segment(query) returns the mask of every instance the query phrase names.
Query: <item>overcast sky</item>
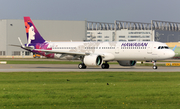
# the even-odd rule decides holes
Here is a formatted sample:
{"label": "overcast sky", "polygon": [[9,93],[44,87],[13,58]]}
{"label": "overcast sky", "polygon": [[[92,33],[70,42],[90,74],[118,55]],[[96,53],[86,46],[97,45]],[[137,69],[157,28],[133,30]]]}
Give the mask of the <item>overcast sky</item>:
{"label": "overcast sky", "polygon": [[160,20],[165,21],[180,22],[180,0],[0,0],[0,19],[23,19],[23,16],[30,16],[32,20],[80,20],[78,21],[84,20],[91,21],[104,22],[113,23],[115,19],[116,20],[127,21],[141,22],[145,22],[150,23],[152,19],[153,20]]}

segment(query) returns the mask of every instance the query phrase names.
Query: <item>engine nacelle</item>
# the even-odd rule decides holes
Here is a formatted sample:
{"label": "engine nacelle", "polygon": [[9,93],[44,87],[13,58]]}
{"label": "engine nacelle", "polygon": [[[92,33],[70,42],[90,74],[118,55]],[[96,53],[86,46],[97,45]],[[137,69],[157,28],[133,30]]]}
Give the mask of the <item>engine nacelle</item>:
{"label": "engine nacelle", "polygon": [[86,66],[100,66],[103,62],[103,60],[101,56],[99,55],[88,55],[86,56],[85,56],[83,61]]}
{"label": "engine nacelle", "polygon": [[134,66],[136,63],[136,61],[116,61],[120,64],[118,65],[125,66]]}

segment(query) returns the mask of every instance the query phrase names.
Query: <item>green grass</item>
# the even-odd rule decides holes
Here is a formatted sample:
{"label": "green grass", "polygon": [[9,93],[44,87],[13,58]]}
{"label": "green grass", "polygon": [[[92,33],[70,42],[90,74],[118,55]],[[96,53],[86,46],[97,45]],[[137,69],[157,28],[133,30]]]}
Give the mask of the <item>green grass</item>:
{"label": "green grass", "polygon": [[[34,109],[95,109],[93,108],[102,109],[155,109],[178,109],[180,105],[180,72],[48,72],[32,72],[28,73],[22,72],[20,73],[0,73],[0,108],[5,108]],[[109,85],[106,84],[109,83]]]}

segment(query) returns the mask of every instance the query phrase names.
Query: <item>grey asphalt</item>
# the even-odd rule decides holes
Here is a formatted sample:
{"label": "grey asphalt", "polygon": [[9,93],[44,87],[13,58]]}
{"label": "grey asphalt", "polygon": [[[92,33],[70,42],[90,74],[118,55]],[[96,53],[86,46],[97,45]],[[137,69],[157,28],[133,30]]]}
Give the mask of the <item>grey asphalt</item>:
{"label": "grey asphalt", "polygon": [[87,67],[87,69],[78,69],[78,65],[72,64],[68,65],[70,64],[1,64],[0,67],[0,72],[73,72],[77,71],[78,72],[93,72],[97,71],[97,72],[101,71],[106,72],[104,71],[120,72],[127,72],[131,71],[136,72],[180,72],[180,67],[173,67],[159,66],[157,70],[152,69],[152,66],[140,66],[128,67],[124,67],[117,65],[110,65],[110,68],[108,69],[101,69],[101,67]]}

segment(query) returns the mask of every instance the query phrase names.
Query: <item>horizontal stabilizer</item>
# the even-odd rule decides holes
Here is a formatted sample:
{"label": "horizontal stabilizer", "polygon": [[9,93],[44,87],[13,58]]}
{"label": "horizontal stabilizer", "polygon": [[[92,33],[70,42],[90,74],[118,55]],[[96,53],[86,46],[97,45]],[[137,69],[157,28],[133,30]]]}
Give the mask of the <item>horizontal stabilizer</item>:
{"label": "horizontal stabilizer", "polygon": [[24,49],[29,50],[34,50],[34,47],[24,47]]}
{"label": "horizontal stabilizer", "polygon": [[20,45],[16,45],[10,44],[9,46],[21,47],[24,49],[29,50],[33,50],[35,48],[31,47],[24,47],[26,46],[23,47]]}
{"label": "horizontal stabilizer", "polygon": [[21,47],[23,46],[20,45],[16,45],[10,44],[9,46]]}

